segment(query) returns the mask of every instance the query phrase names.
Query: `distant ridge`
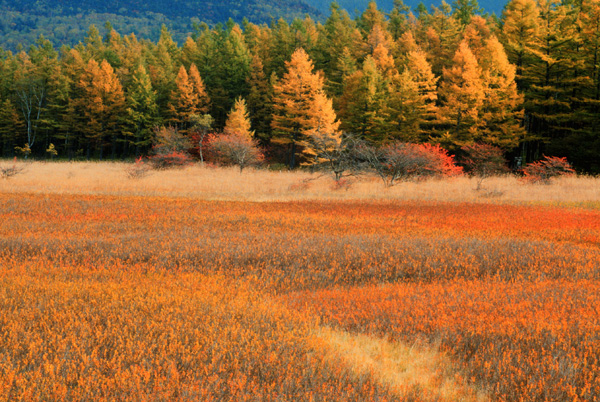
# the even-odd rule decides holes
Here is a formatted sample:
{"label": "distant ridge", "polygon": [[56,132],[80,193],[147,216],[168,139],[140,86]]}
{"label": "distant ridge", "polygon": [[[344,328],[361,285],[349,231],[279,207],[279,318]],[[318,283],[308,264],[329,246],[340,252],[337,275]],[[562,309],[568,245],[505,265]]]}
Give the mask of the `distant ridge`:
{"label": "distant ridge", "polygon": [[[355,11],[361,12],[365,10],[368,4],[372,0],[337,0],[337,3],[344,9],[349,12],[350,16],[355,16]],[[505,4],[505,1],[491,0],[479,0],[479,6],[483,8],[485,13],[494,14],[500,16]],[[329,13],[330,3],[317,0],[303,0],[309,5],[317,9],[323,14],[328,15]],[[378,8],[386,12],[391,11],[394,5],[394,0],[379,0],[377,2]],[[413,10],[417,7],[421,0],[404,0],[404,3]],[[423,0],[423,4],[427,7],[441,5],[441,0]],[[446,0],[447,3],[451,5],[453,0]]]}
{"label": "distant ridge", "polygon": [[154,40],[158,38],[162,24],[167,25],[176,40],[182,42],[188,34],[193,31],[193,21],[211,24],[227,22],[230,18],[239,23],[245,18],[254,23],[269,23],[274,19],[284,18],[288,20],[309,15],[316,19],[325,19],[322,12],[301,0],[216,0],[212,1],[196,0],[0,0],[0,47],[14,51],[21,45],[26,47],[34,42],[41,33],[56,45],[73,45],[84,39],[88,27],[93,24],[100,28],[108,20],[120,34],[134,33],[139,37]]}
{"label": "distant ridge", "polygon": [[[224,23],[231,19],[239,23],[245,18],[254,23],[268,23],[281,17],[289,21],[297,17],[302,18],[309,14],[313,19],[323,21],[329,13],[331,2],[316,0],[226,0],[220,1],[184,0],[0,0],[0,47],[14,51],[21,45],[29,47],[41,33],[56,45],[73,45],[84,39],[89,26],[93,24],[100,28],[108,20],[118,32],[124,35],[134,33],[139,37],[157,41],[162,24],[167,25],[176,41],[181,43],[194,30],[193,22],[205,22],[209,24]],[[353,16],[364,11],[370,0],[338,0],[338,4]],[[496,0],[481,0],[480,6],[486,11],[500,16],[504,4]],[[388,12],[393,8],[393,0],[381,0],[376,3],[381,10]],[[405,4],[415,9],[421,0],[405,0]],[[432,5],[439,6],[441,1],[423,0],[424,4],[428,7]]]}
{"label": "distant ridge", "polygon": [[84,13],[112,14],[137,18],[146,17],[148,13],[161,14],[170,18],[196,18],[210,23],[223,22],[231,18],[238,21],[245,17],[254,22],[267,22],[272,18],[292,18],[306,14],[321,15],[320,11],[301,0],[247,0],[243,1],[235,0],[208,1],[198,0],[39,0],[2,0],[0,3],[3,10],[14,11],[36,15],[52,16],[69,16]]}

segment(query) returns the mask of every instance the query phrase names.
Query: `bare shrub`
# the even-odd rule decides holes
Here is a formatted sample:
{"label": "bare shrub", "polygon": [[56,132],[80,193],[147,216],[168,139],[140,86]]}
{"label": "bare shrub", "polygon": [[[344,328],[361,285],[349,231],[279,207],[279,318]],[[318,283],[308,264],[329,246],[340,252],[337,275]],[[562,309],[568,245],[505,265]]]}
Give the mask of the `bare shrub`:
{"label": "bare shrub", "polygon": [[239,167],[240,173],[247,167],[253,166],[257,166],[263,163],[264,159],[264,154],[258,146],[257,141],[251,138],[235,134],[223,134],[221,135],[212,135],[209,139],[209,148],[216,161],[222,165],[235,166]]}
{"label": "bare shrub", "polygon": [[312,151],[314,160],[311,166],[314,170],[317,170],[332,174],[336,182],[341,180],[345,177],[356,176],[364,171],[365,165],[360,163],[360,159],[357,156],[357,150],[363,143],[355,135],[344,133],[339,141],[327,136],[316,136],[312,138],[310,144]]}
{"label": "bare shrub", "polygon": [[476,178],[477,178],[477,185],[476,190],[480,190],[485,179],[493,175],[508,172],[505,159],[502,150],[498,147],[486,144],[473,144],[461,147],[461,150],[466,154],[462,159],[462,164],[465,166],[467,173]]}
{"label": "bare shrub", "polygon": [[357,150],[357,157],[366,163],[382,180],[387,187],[392,186],[399,181],[416,180],[438,176],[454,176],[462,174],[462,168],[456,165],[453,157],[438,145],[396,142],[377,148],[363,143]]}
{"label": "bare shrub", "polygon": [[146,177],[150,172],[151,166],[147,163],[145,163],[142,157],[136,159],[135,163],[130,165],[126,167],[125,172],[127,177],[131,179],[140,179]]}
{"label": "bare shrub", "polygon": [[16,156],[11,165],[0,165],[0,177],[4,179],[7,179],[24,172],[25,168],[24,167],[17,164],[16,158]]}

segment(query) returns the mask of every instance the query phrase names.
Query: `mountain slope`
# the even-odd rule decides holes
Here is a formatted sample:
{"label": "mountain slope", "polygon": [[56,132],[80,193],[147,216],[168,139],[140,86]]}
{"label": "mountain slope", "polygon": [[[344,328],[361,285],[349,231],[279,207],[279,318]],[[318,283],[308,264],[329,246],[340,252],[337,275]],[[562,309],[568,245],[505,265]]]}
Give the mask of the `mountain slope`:
{"label": "mountain slope", "polygon": [[[365,10],[368,4],[372,0],[337,0],[337,3],[343,8],[348,11],[351,16],[355,16],[355,11],[361,12]],[[479,5],[483,8],[485,12],[492,14],[493,13],[500,16],[505,3],[503,0],[479,0]],[[306,3],[317,9],[324,14],[329,15],[329,2],[316,0],[305,0]],[[386,12],[392,11],[394,0],[378,0],[377,4],[380,9]],[[428,8],[432,5],[437,6],[441,5],[441,0],[422,0],[422,1]],[[421,1],[421,0],[404,0],[404,3],[409,6],[414,10]],[[446,0],[447,3],[451,4],[453,0]]]}
{"label": "mountain slope", "polygon": [[300,0],[249,0],[245,1],[233,0],[214,1],[192,0],[42,0],[4,0],[0,3],[3,10],[40,15],[68,16],[92,12],[102,14],[112,14],[136,18],[143,17],[150,13],[161,14],[170,18],[187,18],[196,17],[203,21],[213,23],[226,21],[230,17],[238,21],[245,17],[255,22],[267,22],[272,18],[291,18],[309,13],[315,15],[320,15],[319,11]]}
{"label": "mountain slope", "polygon": [[90,25],[102,26],[106,21],[110,21],[114,28],[122,34],[134,33],[141,38],[157,40],[162,23],[167,25],[177,41],[182,42],[193,29],[191,20],[197,20],[211,24],[225,22],[230,18],[239,23],[244,17],[255,23],[268,23],[273,19],[284,18],[288,20],[308,14],[317,19],[323,18],[323,14],[317,9],[300,0],[225,0],[221,1],[187,0],[0,0],[0,47],[11,50],[17,50],[20,43],[26,47],[34,42],[41,33],[57,45],[67,44],[72,45],[82,40]]}

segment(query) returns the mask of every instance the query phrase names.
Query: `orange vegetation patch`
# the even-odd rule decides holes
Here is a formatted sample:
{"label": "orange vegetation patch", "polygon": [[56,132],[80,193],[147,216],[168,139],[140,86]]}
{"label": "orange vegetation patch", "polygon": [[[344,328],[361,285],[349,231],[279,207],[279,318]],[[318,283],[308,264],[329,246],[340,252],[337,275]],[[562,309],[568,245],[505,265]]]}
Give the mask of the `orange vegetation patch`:
{"label": "orange vegetation patch", "polygon": [[366,375],[359,381],[344,367],[327,360],[320,341],[311,335],[309,323],[301,316],[271,302],[245,285],[220,278],[191,274],[170,274],[114,271],[95,274],[84,268],[48,269],[39,264],[27,264],[21,268],[0,271],[0,401],[64,400],[77,401],[118,401],[163,400],[167,401],[324,400],[390,400],[395,398],[383,387],[379,386]]}
{"label": "orange vegetation patch", "polygon": [[438,203],[346,202],[295,202],[259,203],[198,201],[181,199],[89,196],[27,195],[2,194],[0,198],[0,258],[17,262],[40,259],[99,268],[110,262],[119,266],[143,266],[149,269],[179,269],[257,279],[261,287],[281,291],[406,280],[429,281],[439,279],[496,277],[504,279],[562,277],[589,279],[600,277],[600,255],[598,241],[600,230],[600,210],[520,206]]}
{"label": "orange vegetation patch", "polygon": [[311,292],[288,295],[287,301],[300,310],[308,311],[322,318],[323,322],[349,331],[381,336],[409,342],[419,339],[441,341],[443,349],[449,352],[468,374],[471,381],[486,385],[494,399],[502,401],[568,400],[596,401],[600,399],[600,282],[596,281],[551,280],[536,282],[508,282],[455,280],[450,282],[423,284],[406,283]]}
{"label": "orange vegetation patch", "polygon": [[[599,400],[599,376],[600,210],[571,208],[431,202],[223,202],[165,198],[67,195],[0,194],[0,393],[10,400],[55,399],[88,400],[198,399],[381,400],[398,398],[388,385],[400,381],[389,369],[397,363],[372,364],[366,372],[349,368],[343,362],[361,361],[350,354],[372,355],[358,347],[357,332],[387,340],[410,344],[420,339],[440,343],[464,376],[463,380],[434,375],[422,384],[468,384],[466,390],[443,395],[488,395],[497,400]],[[351,337],[340,362],[331,351],[341,328]],[[337,327],[335,334],[324,340],[318,321]],[[417,401],[422,394],[404,395]]]}

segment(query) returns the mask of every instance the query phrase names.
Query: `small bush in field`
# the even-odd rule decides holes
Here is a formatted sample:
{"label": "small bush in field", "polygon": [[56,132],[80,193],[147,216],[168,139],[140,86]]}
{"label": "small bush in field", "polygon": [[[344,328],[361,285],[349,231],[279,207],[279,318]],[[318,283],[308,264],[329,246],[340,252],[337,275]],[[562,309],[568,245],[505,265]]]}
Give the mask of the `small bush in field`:
{"label": "small bush in field", "polygon": [[469,174],[477,178],[477,190],[481,190],[483,181],[487,178],[495,174],[507,172],[506,161],[500,148],[486,144],[474,144],[465,146],[460,149],[465,153],[465,157],[463,157],[462,162]]}
{"label": "small bush in field", "polygon": [[439,176],[454,176],[462,174],[462,168],[456,165],[453,157],[438,145],[396,142],[377,148],[367,145],[362,145],[357,154],[359,158],[365,161],[368,165],[384,182],[385,186],[391,186],[400,181],[420,179]]}
{"label": "small bush in field", "polygon": [[166,169],[170,168],[183,167],[191,163],[192,159],[188,151],[191,146],[189,139],[180,133],[173,127],[162,127],[155,130],[155,143],[152,148],[152,155],[148,157],[152,167],[156,169]]}
{"label": "small bush in field", "polygon": [[142,157],[136,159],[135,163],[129,166],[124,170],[128,178],[133,179],[140,179],[148,175],[151,167],[148,163],[145,163]]}
{"label": "small bush in field", "polygon": [[523,178],[525,182],[532,183],[549,184],[552,178],[574,174],[575,172],[570,163],[563,157],[552,157],[544,156],[544,158],[538,161],[526,165],[522,170],[524,176]]}
{"label": "small bush in field", "polygon": [[308,190],[312,185],[313,184],[311,179],[303,179],[299,181],[290,185],[288,189],[289,191],[296,192],[302,192]]}
{"label": "small bush in field", "polygon": [[18,166],[16,162],[16,156],[15,158],[12,165],[4,166],[0,166],[0,177],[4,179],[7,179],[21,173],[25,170],[23,166]]}
{"label": "small bush in field", "polygon": [[348,178],[342,178],[338,180],[334,180],[334,181],[331,186],[330,185],[331,190],[338,191],[343,190],[347,191],[351,188],[354,183],[354,181]]}
{"label": "small bush in field", "polygon": [[238,166],[241,172],[247,167],[260,165],[264,160],[264,156],[257,143],[254,139],[232,133],[226,133],[221,135],[214,135],[209,138],[209,148],[213,156],[217,162],[223,165],[229,165]]}

